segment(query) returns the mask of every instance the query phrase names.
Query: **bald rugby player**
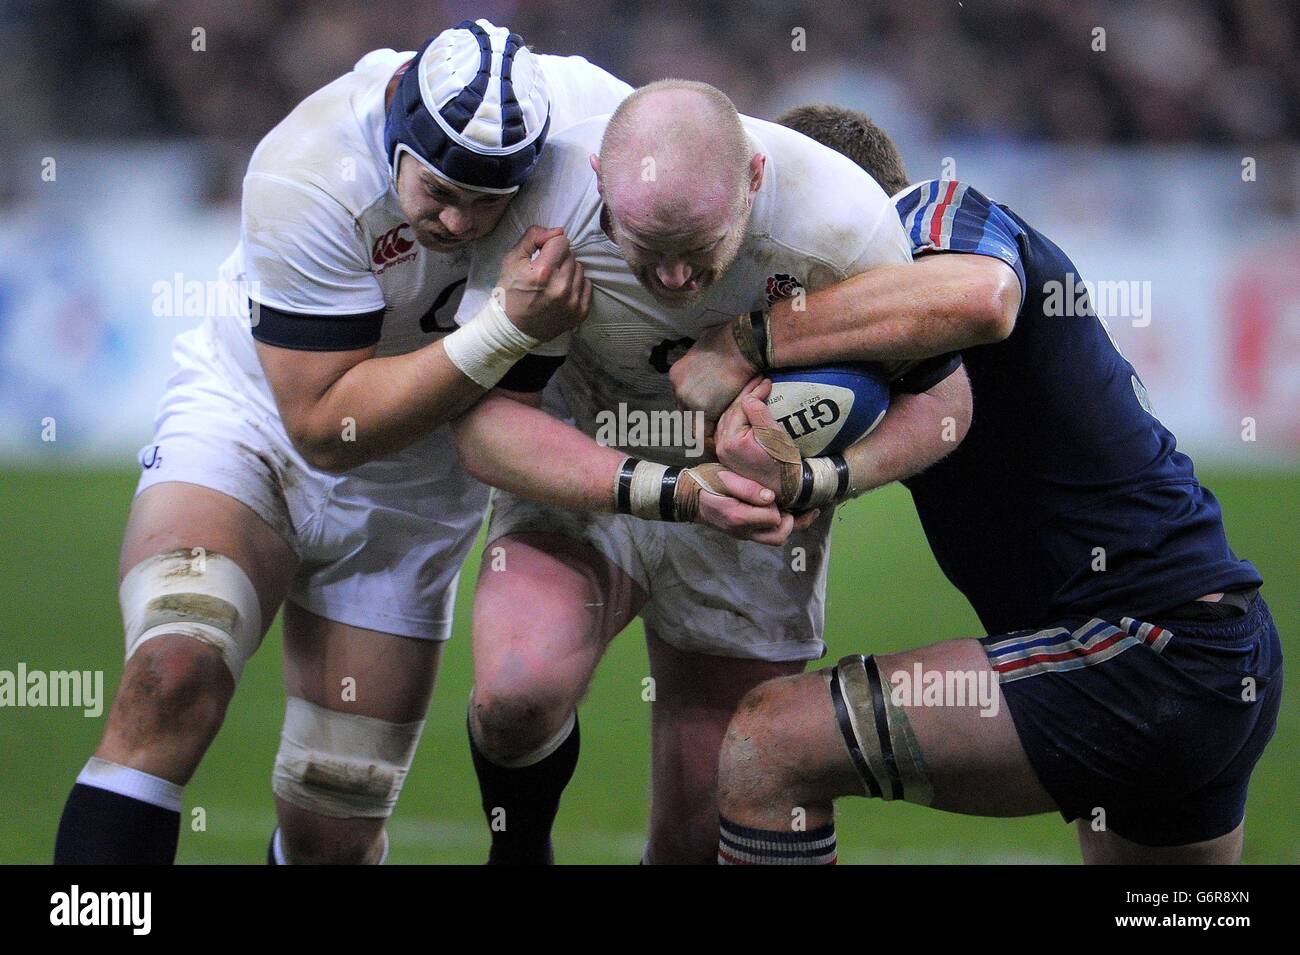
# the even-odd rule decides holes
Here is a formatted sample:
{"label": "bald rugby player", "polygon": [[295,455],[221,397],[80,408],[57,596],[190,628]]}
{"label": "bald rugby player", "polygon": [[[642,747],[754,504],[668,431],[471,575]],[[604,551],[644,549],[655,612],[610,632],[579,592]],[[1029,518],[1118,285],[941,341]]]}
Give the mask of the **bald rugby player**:
{"label": "bald rugby player", "polygon": [[[496,497],[487,540],[505,569],[483,564],[474,610],[475,681],[468,728],[492,839],[491,862],[544,863],[552,858],[550,828],[578,757],[577,706],[609,642],[639,614],[647,632],[652,686],[652,793],[647,862],[713,862],[717,838],[715,787],[718,746],[736,704],[751,688],[769,677],[801,672],[807,660],[820,657],[830,512],[781,518],[789,536],[784,550],[727,538],[712,531],[637,518],[671,515],[673,489],[692,449],[654,431],[641,441],[626,440],[604,491],[617,502],[618,514],[577,514],[503,493]],[[497,255],[532,225],[561,228],[592,286],[590,312],[581,327],[532,352],[554,370],[543,406],[594,437],[610,414],[673,421],[676,407],[668,374],[673,360],[701,333],[801,289],[815,290],[877,266],[908,264],[911,251],[881,188],[844,157],[780,126],[739,115],[724,94],[704,84],[665,80],[636,91],[609,117],[588,121],[553,139],[538,168],[473,266],[460,312],[471,315],[493,293]],[[946,359],[900,371],[896,391],[926,393],[958,422],[967,419],[965,378],[959,367]],[[523,459],[508,444],[523,428],[508,400],[483,405],[472,426],[490,426],[503,450],[484,472],[510,468],[544,472],[546,463]],[[892,432],[926,436],[898,448],[899,476],[920,469],[953,449],[934,426]],[[934,406],[901,400],[887,418],[936,413]],[[638,712],[640,686],[628,690],[628,711]]]}

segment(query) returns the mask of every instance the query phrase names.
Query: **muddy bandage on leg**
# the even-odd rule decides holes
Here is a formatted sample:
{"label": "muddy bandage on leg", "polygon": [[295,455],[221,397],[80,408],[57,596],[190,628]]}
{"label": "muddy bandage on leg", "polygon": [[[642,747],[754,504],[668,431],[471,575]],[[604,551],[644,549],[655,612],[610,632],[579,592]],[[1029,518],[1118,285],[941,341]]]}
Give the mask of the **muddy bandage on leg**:
{"label": "muddy bandage on leg", "polygon": [[892,701],[888,688],[883,686],[875,660],[872,656],[851,655],[840,660],[837,666],[826,672],[835,715],[850,756],[870,795],[887,801],[897,799],[928,806],[933,800],[933,791],[916,738],[904,709]]}
{"label": "muddy bandage on leg", "polygon": [[189,637],[218,649],[237,684],[245,664],[257,648],[261,637],[261,608],[254,585],[236,562],[221,554],[183,549],[146,558],[129,571],[122,581],[119,596],[124,622],[127,660],[145,642],[157,636],[173,635]]}
{"label": "muddy bandage on leg", "polygon": [[410,767],[425,721],[398,724],[371,717],[333,711],[299,698],[288,697],[281,742],[273,772],[273,790],[277,796],[298,807],[333,818],[385,818],[391,815]]}

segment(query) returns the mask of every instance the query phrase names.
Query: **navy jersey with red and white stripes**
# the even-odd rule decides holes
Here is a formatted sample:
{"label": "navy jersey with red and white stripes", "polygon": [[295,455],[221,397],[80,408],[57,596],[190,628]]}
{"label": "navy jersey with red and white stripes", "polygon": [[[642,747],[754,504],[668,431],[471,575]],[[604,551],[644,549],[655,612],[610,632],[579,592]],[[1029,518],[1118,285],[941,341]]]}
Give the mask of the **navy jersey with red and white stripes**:
{"label": "navy jersey with red and white stripes", "polygon": [[957,180],[933,180],[917,185],[893,200],[915,254],[959,252],[997,257],[1015,271],[1024,293],[1015,328],[1007,340],[962,352],[973,392],[973,422],[966,438],[949,458],[907,482],[932,549],[944,573],[965,594],[990,632],[1010,631],[1077,613],[1110,619],[1153,615],[1213,592],[1259,586],[1259,572],[1229,549],[1216,497],[1198,482],[1189,458],[1177,450],[1173,434],[1153,415],[1145,387],[1085,298],[1063,315],[1047,304],[1064,289],[1081,296],[1082,280],[1067,254],[1011,211]]}

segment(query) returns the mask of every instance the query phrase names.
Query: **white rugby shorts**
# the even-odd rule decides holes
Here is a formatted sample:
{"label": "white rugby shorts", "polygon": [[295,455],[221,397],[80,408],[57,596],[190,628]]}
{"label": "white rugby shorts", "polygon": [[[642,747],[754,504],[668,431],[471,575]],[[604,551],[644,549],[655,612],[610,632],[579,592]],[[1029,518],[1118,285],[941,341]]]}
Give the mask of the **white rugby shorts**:
{"label": "white rugby shorts", "polygon": [[824,655],[823,627],[832,509],[827,509],[810,528],[792,534],[782,548],[738,540],[701,525],[646,521],[628,515],[569,512],[498,491],[494,496],[487,538],[489,543],[508,534],[557,533],[587,544],[631,577],[648,597],[640,614],[650,632],[675,647],[687,652],[781,662],[817,659]]}
{"label": "white rugby shorts", "polygon": [[[443,428],[402,451],[338,476],[311,468],[296,451],[265,397],[254,394],[252,385],[220,359],[220,346],[208,322],[178,337],[172,351],[177,365],[158,407],[153,438],[139,454],[142,473],[136,494],[163,482],[183,482],[211,488],[246,504],[293,547],[301,562],[287,598],[321,617],[359,627],[412,638],[446,640],[450,635],[458,572],[482,523],[490,492],[461,469],[449,431]],[[195,544],[202,545],[202,529],[195,527]]]}

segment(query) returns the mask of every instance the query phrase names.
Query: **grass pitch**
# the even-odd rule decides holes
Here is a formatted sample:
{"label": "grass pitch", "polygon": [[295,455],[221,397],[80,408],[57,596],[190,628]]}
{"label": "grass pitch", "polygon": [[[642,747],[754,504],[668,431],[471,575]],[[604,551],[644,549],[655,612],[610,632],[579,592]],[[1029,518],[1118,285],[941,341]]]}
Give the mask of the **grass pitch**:
{"label": "grass pitch", "polygon": [[[136,474],[122,470],[0,471],[0,669],[103,670],[106,710],[121,672],[122,643],[115,582],[117,553]],[[982,634],[972,611],[935,567],[905,490],[892,486],[844,508],[836,525],[827,613],[829,659],[855,650],[890,651],[950,637]],[[639,859],[647,813],[649,704],[641,701],[641,680],[649,671],[639,622],[615,640],[582,709],[583,757],[561,809],[556,834],[557,860],[566,863],[634,863]],[[179,861],[186,863],[259,863],[275,820],[268,784],[283,710],[278,622],[247,669],[220,734],[187,791]],[[456,625],[419,753],[390,826],[393,863],[478,863],[485,857],[487,837],[464,735],[464,709],[470,682],[469,610],[479,557],[477,549],[466,566]],[[841,804],[838,828],[841,862],[1077,862],[1073,830],[1053,815],[1014,820],[972,819],[900,804],[855,799]],[[98,740],[104,721],[72,709],[0,708],[0,862],[47,862],[66,792]],[[1287,653],[1287,683],[1294,689],[1300,676],[1300,595],[1296,551],[1300,535],[1300,473],[1252,475],[1207,472],[1205,481],[1222,500],[1233,549],[1259,566]],[[1296,813],[1300,718],[1291,689],[1283,705],[1279,730],[1254,775],[1248,811],[1245,862],[1300,862],[1300,825]],[[194,808],[203,808],[207,828],[191,832]],[[870,557],[854,543],[871,540]]]}

